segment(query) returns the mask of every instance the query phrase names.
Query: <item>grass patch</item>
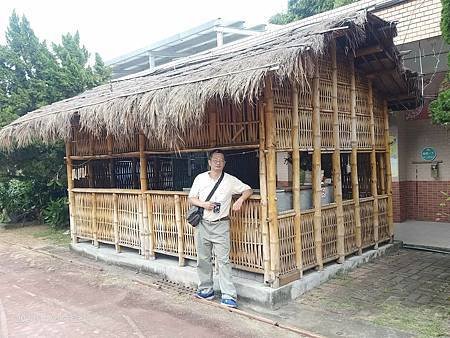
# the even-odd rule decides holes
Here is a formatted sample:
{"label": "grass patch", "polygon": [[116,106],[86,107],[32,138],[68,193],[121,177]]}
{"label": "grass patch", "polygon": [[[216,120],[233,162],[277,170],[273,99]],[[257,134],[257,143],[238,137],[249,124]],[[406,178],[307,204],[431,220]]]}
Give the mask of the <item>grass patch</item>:
{"label": "grass patch", "polygon": [[381,313],[373,317],[372,321],[377,324],[383,326],[402,330],[410,332],[417,333],[419,337],[439,337],[447,335],[446,320],[446,313],[438,308],[433,309],[420,307],[415,308],[410,306],[408,307],[396,302],[384,303],[381,309]]}
{"label": "grass patch", "polygon": [[61,246],[67,246],[69,245],[71,240],[70,233],[66,233],[68,229],[56,229],[49,226],[47,228],[33,233],[33,237],[47,240],[48,241],[53,244]]}

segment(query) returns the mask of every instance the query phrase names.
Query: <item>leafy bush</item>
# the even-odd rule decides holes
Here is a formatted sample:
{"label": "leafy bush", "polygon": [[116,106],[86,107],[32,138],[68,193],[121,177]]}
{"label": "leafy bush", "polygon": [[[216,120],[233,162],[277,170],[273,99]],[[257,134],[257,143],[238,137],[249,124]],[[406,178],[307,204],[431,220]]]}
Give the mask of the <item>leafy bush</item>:
{"label": "leafy bush", "polygon": [[2,216],[2,221],[6,221],[17,222],[32,219],[36,217],[37,210],[36,205],[36,199],[33,190],[32,182],[28,181],[22,181],[14,179],[7,182],[0,183],[0,208]]}
{"label": "leafy bush", "polygon": [[66,197],[63,197],[50,201],[43,211],[43,218],[45,223],[55,228],[59,228],[66,227],[69,223],[69,214],[68,201]]}

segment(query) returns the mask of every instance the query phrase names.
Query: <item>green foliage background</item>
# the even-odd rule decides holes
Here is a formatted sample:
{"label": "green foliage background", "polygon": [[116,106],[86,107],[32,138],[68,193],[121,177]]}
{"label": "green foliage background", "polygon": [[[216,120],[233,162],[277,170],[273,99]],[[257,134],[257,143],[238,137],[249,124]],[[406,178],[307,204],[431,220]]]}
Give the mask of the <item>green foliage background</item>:
{"label": "green foliage background", "polygon": [[356,0],[288,0],[288,9],[286,13],[279,13],[273,16],[270,20],[271,23],[276,24],[285,24],[323,12],[335,8],[355,2]]}
{"label": "green foliage background", "polygon": [[[13,11],[5,36],[6,44],[0,46],[0,128],[19,117],[42,106],[73,96],[107,81],[110,77],[110,71],[105,65],[100,55],[95,54],[95,64],[90,66],[90,53],[81,43],[79,33],[62,35],[61,43],[48,46],[46,42],[38,39],[26,17],[20,17]],[[0,220],[9,220],[16,221],[36,218],[65,223],[67,207],[64,203],[66,192],[66,173],[64,161],[64,145],[61,142],[47,145],[37,143],[25,148],[7,152],[0,152]]]}
{"label": "green foliage background", "polygon": [[[445,125],[450,125],[450,74],[447,74],[447,77],[442,85],[441,90],[439,94],[437,99],[433,101],[430,105],[431,115],[433,123]],[[441,0],[442,4],[441,21],[441,27],[442,35],[445,41],[450,45],[450,0]],[[450,67],[450,53],[448,56],[448,64]]]}

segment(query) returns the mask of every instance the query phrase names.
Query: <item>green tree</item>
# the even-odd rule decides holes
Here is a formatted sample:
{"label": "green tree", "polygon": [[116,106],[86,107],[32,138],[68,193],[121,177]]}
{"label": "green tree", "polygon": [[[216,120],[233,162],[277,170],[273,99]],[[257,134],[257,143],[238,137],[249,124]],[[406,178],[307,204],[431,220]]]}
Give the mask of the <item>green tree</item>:
{"label": "green tree", "polygon": [[288,0],[288,9],[286,13],[279,13],[270,18],[270,22],[274,24],[286,24],[296,20],[302,19],[307,17],[345,5],[346,5],[354,2],[358,0]]}
{"label": "green tree", "polygon": [[[110,71],[105,65],[99,55],[95,53],[95,64],[90,66],[90,55],[87,49],[81,45],[79,33],[62,35],[61,44],[52,44],[51,50],[44,41],[40,41],[32,29],[28,20],[24,17],[21,18],[13,11],[6,33],[6,45],[0,45],[0,128],[16,118],[40,107],[78,94],[88,89],[105,82],[110,78]],[[54,201],[66,195],[66,177],[64,162],[64,148],[62,142],[50,145],[36,144],[10,153],[0,152],[0,211],[7,209],[9,213],[17,212],[28,217],[41,215],[41,210]],[[19,203],[11,203],[9,196],[18,196]]]}
{"label": "green tree", "polygon": [[[431,115],[433,123],[438,124],[446,125],[450,125],[450,77],[447,73],[447,77],[441,87],[441,91],[436,99],[430,105]],[[441,26],[442,36],[445,41],[450,45],[450,0],[441,0],[442,4],[441,21]],[[448,64],[450,68],[450,52],[448,58]]]}

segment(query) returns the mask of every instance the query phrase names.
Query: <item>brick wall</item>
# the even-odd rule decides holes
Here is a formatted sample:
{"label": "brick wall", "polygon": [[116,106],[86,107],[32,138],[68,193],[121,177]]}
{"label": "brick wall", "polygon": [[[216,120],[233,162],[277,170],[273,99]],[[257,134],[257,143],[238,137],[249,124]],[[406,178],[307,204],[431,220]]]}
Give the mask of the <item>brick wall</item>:
{"label": "brick wall", "polygon": [[[444,208],[439,205],[443,202],[442,190],[450,195],[450,181],[403,181],[401,182],[393,182],[393,195],[394,217],[394,222],[401,222],[408,219],[434,221],[438,221],[438,212],[439,213],[444,211],[450,215],[450,203]],[[450,222],[449,218],[439,220],[443,222]]]}

